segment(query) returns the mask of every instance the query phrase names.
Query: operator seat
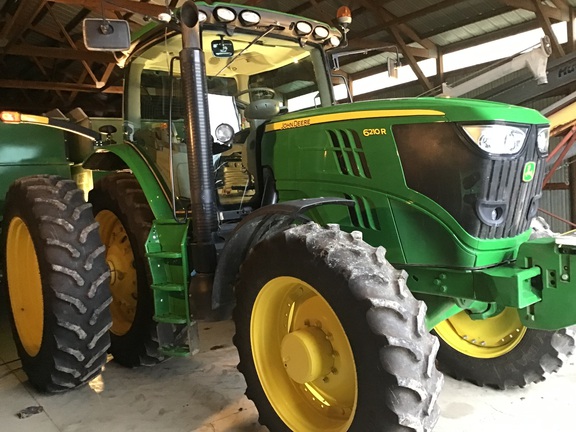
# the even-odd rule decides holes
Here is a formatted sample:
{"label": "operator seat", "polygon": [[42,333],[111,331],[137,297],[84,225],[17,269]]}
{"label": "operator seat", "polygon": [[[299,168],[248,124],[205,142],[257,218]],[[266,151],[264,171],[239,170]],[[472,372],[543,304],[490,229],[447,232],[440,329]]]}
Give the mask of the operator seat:
{"label": "operator seat", "polygon": [[260,162],[260,148],[259,144],[262,131],[259,131],[260,126],[280,113],[281,109],[280,102],[273,99],[260,99],[249,103],[246,107],[244,112],[244,116],[250,123],[249,133],[242,154],[242,163],[248,171],[254,178],[254,183],[259,186],[261,178]]}

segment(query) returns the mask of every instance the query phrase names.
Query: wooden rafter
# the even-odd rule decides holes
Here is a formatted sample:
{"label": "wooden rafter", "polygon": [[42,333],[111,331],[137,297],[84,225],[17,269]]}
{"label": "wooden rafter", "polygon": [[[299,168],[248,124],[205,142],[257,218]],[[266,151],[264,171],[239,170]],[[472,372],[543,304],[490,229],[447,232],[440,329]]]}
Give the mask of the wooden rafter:
{"label": "wooden rafter", "polygon": [[99,13],[103,9],[108,10],[137,13],[144,15],[149,15],[156,16],[162,13],[166,12],[166,7],[150,3],[144,3],[139,1],[125,0],[51,0],[52,3],[75,5],[81,6]]}
{"label": "wooden rafter", "polygon": [[569,18],[568,9],[563,9],[556,7],[545,5],[540,2],[537,3],[531,0],[499,0],[503,3],[514,8],[523,9],[536,13],[540,10],[546,16],[550,19],[553,19],[557,21],[568,21]]}
{"label": "wooden rafter", "polygon": [[[3,48],[5,49],[11,46],[14,42],[18,40],[22,34],[26,31],[44,7],[46,0],[30,0],[26,2],[21,2],[14,15],[3,27],[0,33],[0,40],[4,40]],[[32,9],[33,13],[29,13]]]}
{"label": "wooden rafter", "polygon": [[550,39],[552,50],[553,56],[557,57],[561,57],[565,55],[564,51],[562,47],[558,41],[554,32],[552,29],[550,19],[545,10],[543,6],[539,0],[532,0],[536,10],[536,15],[539,22],[544,32]]}
{"label": "wooden rafter", "polygon": [[[399,47],[417,77],[419,81],[426,90],[431,90],[433,86],[429,79],[424,74],[418,65],[416,60],[410,51],[400,32],[400,26],[387,26],[387,22],[391,19],[395,18],[388,12],[383,9],[380,3],[374,0],[359,0],[364,6],[372,10],[380,20],[387,27],[387,31],[393,36],[395,42]],[[430,45],[421,40],[415,32],[403,23],[402,28],[402,32],[415,41],[428,48]]]}
{"label": "wooden rafter", "polygon": [[19,89],[23,88],[41,90],[52,90],[88,92],[97,93],[95,92],[110,93],[122,93],[124,88],[117,86],[113,86],[102,88],[92,84],[80,84],[76,83],[54,82],[20,80],[12,80],[0,79],[0,88],[12,88]]}
{"label": "wooden rafter", "polygon": [[103,63],[108,63],[115,62],[113,55],[105,52],[93,52],[76,50],[67,48],[42,47],[25,44],[19,44],[9,48],[4,52],[7,54],[21,56],[30,56],[60,59],[93,61]]}
{"label": "wooden rafter", "polygon": [[[78,50],[78,48],[63,25],[60,22],[55,15],[52,10],[52,6],[46,5],[49,13],[59,28],[61,32],[70,45],[74,50]],[[82,65],[90,77],[91,77],[95,84],[98,84],[98,80],[92,71],[90,66],[87,60],[81,60]]]}

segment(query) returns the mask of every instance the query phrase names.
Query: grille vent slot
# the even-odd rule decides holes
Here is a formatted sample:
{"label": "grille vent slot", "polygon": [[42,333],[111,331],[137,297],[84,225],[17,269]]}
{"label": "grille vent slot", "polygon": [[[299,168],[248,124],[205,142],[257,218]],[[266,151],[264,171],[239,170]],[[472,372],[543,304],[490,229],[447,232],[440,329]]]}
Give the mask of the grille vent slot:
{"label": "grille vent slot", "polygon": [[367,160],[362,144],[361,139],[357,132],[353,130],[328,130],[327,132],[333,147],[338,167],[341,174],[370,179],[371,175]]}
{"label": "grille vent slot", "polygon": [[379,230],[380,227],[377,215],[372,202],[368,198],[360,196],[345,194],[344,197],[355,202],[354,206],[348,208],[350,218],[351,222],[354,227],[375,230]]}

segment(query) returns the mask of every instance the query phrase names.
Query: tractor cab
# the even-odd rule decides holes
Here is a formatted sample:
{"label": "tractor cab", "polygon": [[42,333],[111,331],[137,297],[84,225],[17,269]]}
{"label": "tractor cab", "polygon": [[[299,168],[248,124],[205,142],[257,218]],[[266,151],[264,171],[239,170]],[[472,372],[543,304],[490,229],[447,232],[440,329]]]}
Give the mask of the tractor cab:
{"label": "tractor cab", "polygon": [[[277,198],[269,168],[260,164],[260,145],[265,123],[279,115],[309,108],[333,105],[333,95],[323,46],[331,47],[340,43],[335,31],[311,22],[300,21],[292,29],[288,22],[284,25],[269,12],[261,15],[253,11],[246,15],[232,7],[219,7],[209,14],[199,9],[204,19],[201,33],[202,49],[205,57],[208,113],[212,143],[213,165],[221,221],[238,218],[238,209],[247,214],[254,208],[276,202]],[[125,130],[127,139],[143,153],[161,179],[164,187],[176,196],[176,210],[183,210],[190,198],[188,153],[185,143],[185,97],[182,90],[179,52],[182,46],[182,34],[157,26],[155,30],[146,33],[128,58],[125,89]],[[225,21],[238,14],[245,25],[232,28]]]}

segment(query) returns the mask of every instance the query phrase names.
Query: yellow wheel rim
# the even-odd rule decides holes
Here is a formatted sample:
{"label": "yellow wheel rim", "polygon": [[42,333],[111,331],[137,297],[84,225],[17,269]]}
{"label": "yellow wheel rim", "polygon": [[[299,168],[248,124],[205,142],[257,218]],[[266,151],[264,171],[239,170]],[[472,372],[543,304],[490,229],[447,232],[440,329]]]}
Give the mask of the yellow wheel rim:
{"label": "yellow wheel rim", "polygon": [[526,333],[526,329],[521,322],[517,310],[513,308],[506,308],[502,313],[484,320],[472,320],[465,311],[459,313],[437,325],[434,329],[442,339],[453,348],[468,356],[485,359],[499,357],[513,350],[520,342]]}
{"label": "yellow wheel rim", "polygon": [[6,257],[7,263],[7,277],[11,308],[18,336],[23,347],[28,355],[32,357],[37,356],[42,343],[44,323],[44,306],[42,284],[38,261],[31,235],[24,221],[17,216],[11,220],[8,228]]}
{"label": "yellow wheel rim", "polygon": [[110,287],[113,301],[110,307],[112,318],[111,333],[120,336],[125,335],[131,328],[135,318],[137,303],[137,277],[134,265],[134,256],[130,241],[122,223],[112,211],[104,210],[96,214],[96,219],[100,226],[99,232],[106,249],[106,258],[111,274]]}
{"label": "yellow wheel rim", "polygon": [[298,432],[331,431],[347,431],[353,420],[357,402],[357,379],[355,363],[351,347],[343,327],[329,304],[313,287],[299,279],[291,277],[278,277],[268,282],[261,290],[254,304],[250,328],[252,353],[258,376],[268,399],[278,415],[291,430]]}

